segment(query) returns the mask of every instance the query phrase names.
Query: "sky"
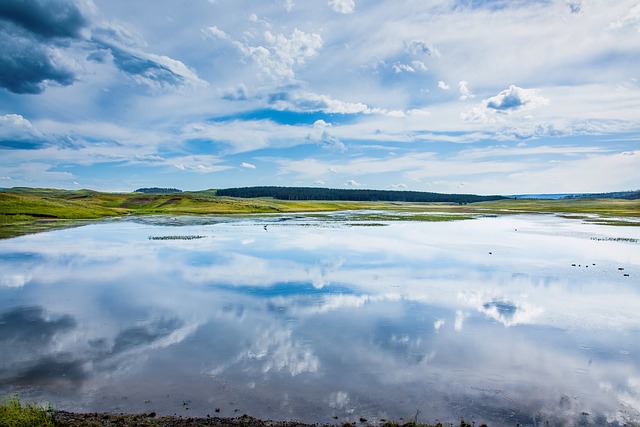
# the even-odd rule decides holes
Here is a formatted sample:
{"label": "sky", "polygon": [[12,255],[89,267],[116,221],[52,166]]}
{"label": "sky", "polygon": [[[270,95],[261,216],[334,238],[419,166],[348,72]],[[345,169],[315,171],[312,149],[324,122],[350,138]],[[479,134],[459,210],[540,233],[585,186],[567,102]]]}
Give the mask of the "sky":
{"label": "sky", "polygon": [[526,194],[623,191],[640,189],[640,0],[627,0],[161,0],[1,0],[0,5],[0,187],[88,188],[103,191],[132,191],[141,187],[172,187],[189,190],[261,185],[388,189],[481,194]]}

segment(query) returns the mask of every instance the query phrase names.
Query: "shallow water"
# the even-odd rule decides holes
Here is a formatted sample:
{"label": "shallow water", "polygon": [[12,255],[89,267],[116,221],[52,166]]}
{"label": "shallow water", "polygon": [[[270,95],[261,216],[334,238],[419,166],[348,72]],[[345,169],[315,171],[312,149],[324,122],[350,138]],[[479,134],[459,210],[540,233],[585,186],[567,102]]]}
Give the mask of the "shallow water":
{"label": "shallow water", "polygon": [[351,223],[299,215],[275,217],[229,218],[153,218],[109,222],[0,241],[0,392],[17,393],[29,400],[50,401],[59,409],[78,411],[125,411],[192,416],[234,416],[247,413],[256,417],[337,423],[380,419],[432,421],[463,419],[492,425],[592,424],[601,425],[640,420],[640,228],[603,226],[548,216],[509,216],[450,222],[399,222]]}

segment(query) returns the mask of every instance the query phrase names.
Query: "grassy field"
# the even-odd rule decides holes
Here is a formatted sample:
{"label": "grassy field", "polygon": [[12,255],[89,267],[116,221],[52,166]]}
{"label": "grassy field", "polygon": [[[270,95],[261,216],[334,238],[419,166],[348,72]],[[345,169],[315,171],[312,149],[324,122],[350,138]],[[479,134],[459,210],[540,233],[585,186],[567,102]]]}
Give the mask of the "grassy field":
{"label": "grassy field", "polygon": [[0,239],[56,228],[73,226],[98,219],[128,215],[226,215],[304,212],[326,212],[350,210],[386,211],[384,215],[373,212],[356,216],[348,220],[398,220],[435,221],[468,219],[483,215],[493,215],[527,213],[552,213],[567,217],[606,224],[625,225],[640,225],[640,200],[596,199],[541,200],[523,199],[512,199],[468,204],[372,202],[288,201],[269,199],[249,199],[217,197],[214,190],[168,194],[118,193],[104,193],[87,190],[73,191],[50,189],[16,188],[0,191]]}
{"label": "grassy field", "polygon": [[13,396],[4,399],[0,404],[0,425],[4,427],[55,427],[53,413],[50,409],[34,404],[22,403],[17,397]]}

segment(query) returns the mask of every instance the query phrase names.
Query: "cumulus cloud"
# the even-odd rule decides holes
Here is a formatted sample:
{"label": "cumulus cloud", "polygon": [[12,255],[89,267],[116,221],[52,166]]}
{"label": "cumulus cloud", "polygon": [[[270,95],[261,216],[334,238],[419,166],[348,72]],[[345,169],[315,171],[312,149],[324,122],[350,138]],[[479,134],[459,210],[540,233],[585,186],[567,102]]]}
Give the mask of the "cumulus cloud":
{"label": "cumulus cloud", "polygon": [[242,162],[241,166],[242,168],[251,169],[256,169],[256,166],[253,164],[245,162]]}
{"label": "cumulus cloud", "polygon": [[468,82],[465,80],[461,80],[458,85],[460,94],[459,99],[461,100],[465,100],[470,99],[475,97],[475,96],[471,91],[468,86]]}
{"label": "cumulus cloud", "polygon": [[405,190],[409,187],[405,184],[402,183],[398,184],[392,184],[388,186],[389,189],[396,190]]}
{"label": "cumulus cloud", "polygon": [[247,90],[245,86],[241,84],[237,88],[228,89],[222,92],[221,97],[226,100],[231,101],[241,101],[249,99],[247,95]]}
{"label": "cumulus cloud", "polygon": [[441,90],[446,90],[450,89],[450,86],[445,83],[445,82],[441,80],[441,81],[438,82],[438,88],[443,89]]}
{"label": "cumulus cloud", "polygon": [[334,11],[340,13],[345,14],[349,14],[354,12],[355,8],[355,0],[329,0],[328,4]]}
{"label": "cumulus cloud", "polygon": [[321,119],[314,122],[313,126],[314,132],[309,135],[308,139],[316,142],[322,149],[337,152],[346,152],[347,150],[345,144],[336,137],[331,135],[329,131],[332,127],[331,123],[326,122]]}
{"label": "cumulus cloud", "polygon": [[497,119],[502,115],[507,115],[517,112],[528,111],[550,103],[548,99],[540,95],[536,89],[525,89],[512,85],[508,88],[497,95],[484,100],[479,104],[475,106],[468,112],[462,115],[463,119],[470,121],[492,121]]}
{"label": "cumulus cloud", "polygon": [[363,186],[363,184],[355,180],[349,180],[345,182],[344,185],[352,187],[359,187]]}
{"label": "cumulus cloud", "polygon": [[96,63],[105,63],[109,57],[120,70],[133,77],[139,83],[176,86],[189,82],[199,81],[194,72],[179,61],[160,55],[144,52],[144,41],[122,25],[113,23],[94,24],[95,7],[92,2],[81,0],[60,1],[52,0],[4,0],[0,6],[0,86],[19,94],[40,94],[50,85],[69,86],[76,82],[84,72],[83,65],[87,59]]}
{"label": "cumulus cloud", "polygon": [[230,36],[216,26],[212,26],[204,28],[201,31],[204,36],[212,38],[218,38],[224,40],[229,40]]}
{"label": "cumulus cloud", "polygon": [[435,57],[439,57],[440,53],[436,47],[431,43],[425,40],[412,40],[411,42],[405,43],[407,52],[408,52],[414,55],[418,55],[423,54]]}
{"label": "cumulus cloud", "polygon": [[345,144],[335,137],[329,134],[328,132],[324,131],[321,136],[320,140],[320,144],[322,148],[329,151],[342,152],[346,152],[347,150]]}
{"label": "cumulus cloud", "polygon": [[270,95],[270,104],[274,109],[301,112],[316,112],[320,111],[331,114],[346,114],[371,113],[372,111],[366,104],[346,102],[332,98],[327,95],[304,91],[292,91],[288,92],[281,92]]}
{"label": "cumulus cloud", "polygon": [[414,73],[417,71],[428,71],[428,67],[421,61],[417,60],[414,60],[407,64],[399,63],[399,62],[392,65],[392,69],[393,69],[395,73],[409,72]]}
{"label": "cumulus cloud", "polygon": [[316,56],[323,45],[323,39],[319,34],[307,33],[296,28],[289,36],[282,34],[272,34],[269,30],[263,33],[264,44],[253,45],[248,43],[237,41],[231,43],[246,57],[251,59],[258,67],[259,75],[278,81],[285,81],[294,79],[295,75],[294,69],[305,64],[307,60]]}
{"label": "cumulus cloud", "polygon": [[0,70],[0,86],[19,94],[39,94],[50,84],[66,86],[70,85],[77,79],[70,61],[66,60],[62,54],[65,44],[71,39],[80,39],[88,23],[83,11],[76,2],[39,1],[31,0],[25,1],[7,0],[0,3]]}
{"label": "cumulus cloud", "polygon": [[314,129],[326,130],[332,126],[331,123],[329,123],[321,119],[320,119],[316,121],[315,121],[313,125]]}
{"label": "cumulus cloud", "polygon": [[531,109],[549,103],[548,99],[538,95],[536,90],[532,89],[525,89],[512,85],[508,89],[501,92],[499,94],[484,101],[487,107],[495,110],[506,111],[517,111],[525,109]]}
{"label": "cumulus cloud", "polygon": [[39,148],[48,143],[43,134],[34,127],[30,122],[20,115],[16,114],[8,114],[0,117],[0,148],[23,149],[30,149]]}
{"label": "cumulus cloud", "polygon": [[455,331],[459,332],[463,330],[464,322],[469,316],[469,315],[460,310],[457,310],[455,314],[454,329]]}

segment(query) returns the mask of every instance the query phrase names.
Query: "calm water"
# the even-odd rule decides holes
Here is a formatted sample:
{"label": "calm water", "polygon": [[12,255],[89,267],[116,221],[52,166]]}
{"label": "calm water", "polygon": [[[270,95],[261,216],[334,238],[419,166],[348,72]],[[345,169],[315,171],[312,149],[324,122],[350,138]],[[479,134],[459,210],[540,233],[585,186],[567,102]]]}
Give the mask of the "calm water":
{"label": "calm water", "polygon": [[[422,422],[463,419],[493,426],[523,424],[613,424],[640,419],[640,228],[591,225],[550,216],[514,216],[442,223],[396,222],[366,226],[294,216],[245,219],[155,219],[110,222],[0,241],[0,393],[18,393],[29,400],[50,401],[59,409],[78,411],[127,411],[190,416],[238,416],[244,413],[259,417],[324,422],[415,418]],[[169,236],[199,236],[192,240],[152,240]]]}

